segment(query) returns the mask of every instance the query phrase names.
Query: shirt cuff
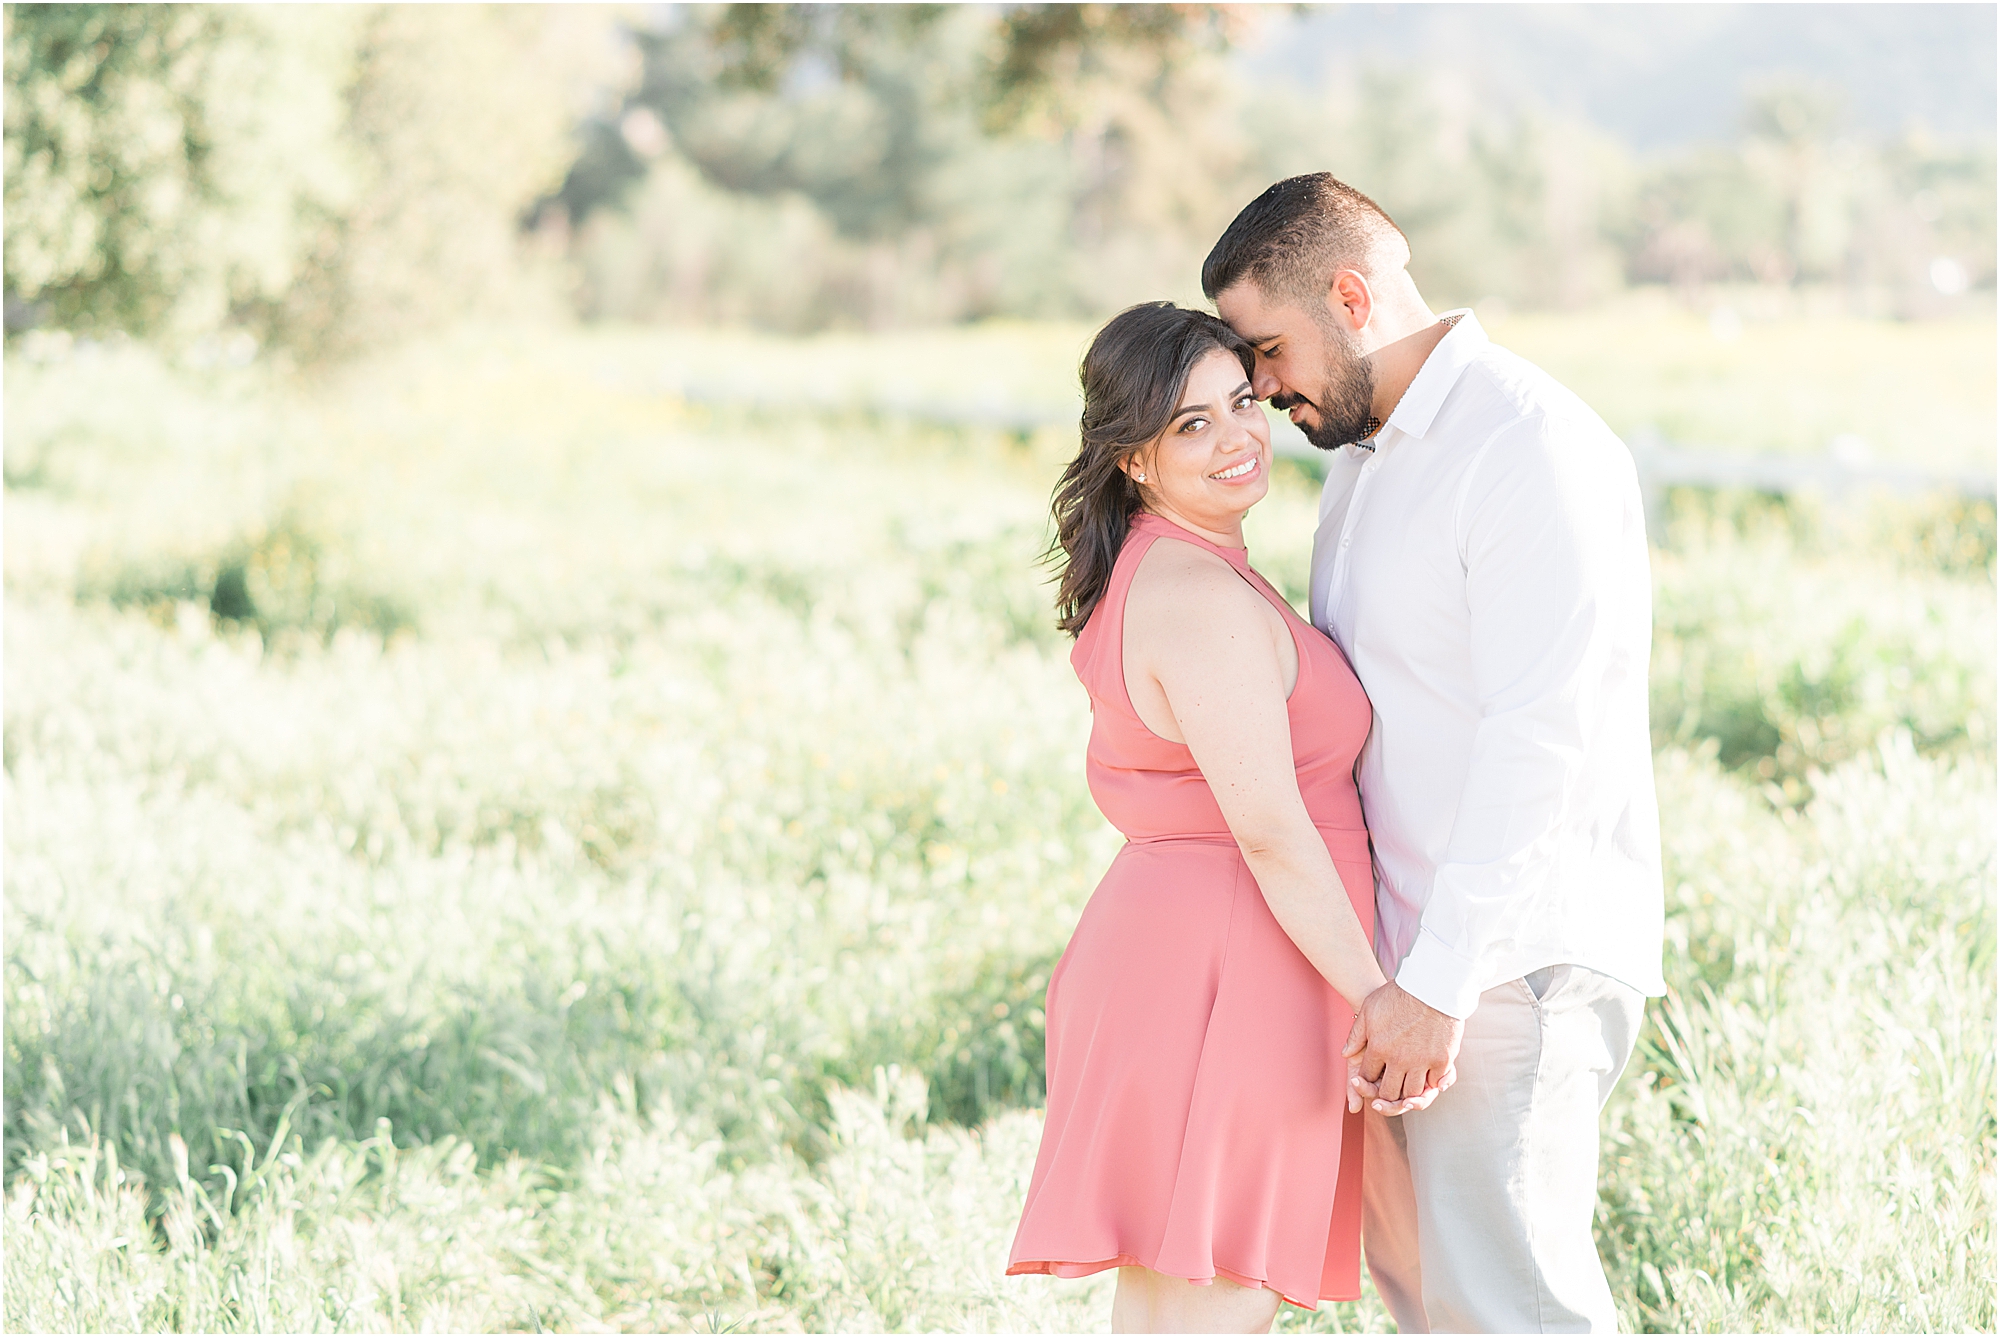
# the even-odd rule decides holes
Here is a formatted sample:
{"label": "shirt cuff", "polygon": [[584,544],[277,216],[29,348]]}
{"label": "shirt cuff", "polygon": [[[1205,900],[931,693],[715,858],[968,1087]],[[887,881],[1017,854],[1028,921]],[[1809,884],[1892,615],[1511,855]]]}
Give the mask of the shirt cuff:
{"label": "shirt cuff", "polygon": [[1483,991],[1475,960],[1460,956],[1427,929],[1420,929],[1417,939],[1397,971],[1396,982],[1403,990],[1435,1010],[1461,1020],[1472,1014]]}

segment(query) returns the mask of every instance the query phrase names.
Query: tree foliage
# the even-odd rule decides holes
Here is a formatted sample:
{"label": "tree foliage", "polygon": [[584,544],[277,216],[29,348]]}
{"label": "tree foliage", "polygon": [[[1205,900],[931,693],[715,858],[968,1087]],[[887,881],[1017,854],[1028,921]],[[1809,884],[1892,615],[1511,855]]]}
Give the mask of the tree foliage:
{"label": "tree foliage", "polygon": [[383,5],[368,6],[357,19],[347,73],[343,140],[357,161],[357,190],[350,208],[327,213],[313,237],[311,264],[274,318],[290,342],[338,353],[500,303],[519,266],[521,215],[553,188],[574,156],[572,132],[607,65],[599,42],[603,18],[558,6]]}
{"label": "tree foliage", "polygon": [[[1543,111],[1494,116],[1424,71],[1378,69],[1317,84],[1248,80],[1218,56],[1261,20],[1247,8],[1216,5],[717,5],[614,9],[556,6],[25,5],[7,6],[5,279],[9,333],[35,322],[183,341],[233,325],[312,357],[349,352],[465,314],[523,308],[529,270],[567,282],[572,308],[592,318],[813,328],[920,324],[998,316],[1085,318],[1162,294],[1193,301],[1200,257],[1239,207],[1275,178],[1328,169],[1380,199],[1412,239],[1417,277],[1434,301],[1576,306],[1634,282],[1840,285],[1882,311],[1916,315],[1993,278],[1993,146],[1861,139],[1845,130],[1838,93],[1799,83],[1754,90],[1737,140],[1642,159],[1584,123]],[[540,310],[562,309],[544,282]]]}
{"label": "tree foliage", "polygon": [[1221,5],[1032,4],[1009,7],[1000,23],[1000,51],[986,89],[989,125],[1005,128],[1035,109],[1073,116],[1078,108],[1064,93],[1087,88],[1094,78],[1120,70],[1122,54],[1139,53],[1151,66],[1156,85],[1200,54],[1220,51],[1244,33],[1247,25],[1237,10]]}
{"label": "tree foliage", "polygon": [[28,4],[6,7],[6,285],[11,327],[37,319],[81,332],[115,331],[181,340],[234,323],[311,353],[340,351],[419,326],[487,298],[510,266],[520,212],[560,179],[597,57],[588,42],[604,25],[603,15],[539,7],[102,5]]}
{"label": "tree foliage", "polygon": [[[642,55],[644,75],[625,107],[652,110],[677,128],[719,104],[729,106],[739,126],[755,103],[805,103],[834,83],[902,105],[893,111],[916,112],[897,88],[920,66],[938,86],[928,113],[960,119],[986,136],[1006,135],[1036,113],[1070,126],[1106,93],[1105,83],[1125,79],[1156,91],[1198,53],[1222,50],[1245,26],[1226,5],[1025,4],[969,15],[952,5],[728,4],[710,6],[631,33]],[[808,165],[818,144],[788,142],[782,167],[697,129],[693,142],[681,144],[707,175],[724,188],[762,193],[812,187],[799,170],[830,177],[849,164]],[[646,157],[618,135],[614,117],[596,125],[559,198],[576,222],[603,205],[617,203],[646,170]],[[895,189],[902,179],[877,175],[873,182]]]}
{"label": "tree foliage", "polygon": [[1668,283],[1687,291],[1712,282],[1816,283],[1901,291],[1905,314],[1921,308],[1911,301],[1933,287],[1929,269],[1941,256],[1961,267],[1966,283],[1991,284],[1994,272],[1994,147],[1941,145],[1916,128],[1886,143],[1867,143],[1848,132],[1839,89],[1790,81],[1754,89],[1743,107],[1741,140],[1732,145],[1702,146],[1655,165],[1638,184],[1623,242],[1628,280]]}
{"label": "tree foliage", "polygon": [[1221,227],[1234,207],[1233,125],[1196,114],[1212,97],[1215,68],[1198,57],[1230,40],[1234,20],[1219,6],[777,6],[717,6],[634,32],[644,71],[622,110],[587,130],[586,147],[556,200],[579,227],[577,252],[586,313],[637,319],[746,320],[783,327],[892,324],[1003,315],[1071,315],[1101,309],[1140,288],[1191,295],[1192,277],[1181,262],[1193,232]]}
{"label": "tree foliage", "polygon": [[78,330],[185,331],[215,325],[235,306],[280,300],[299,271],[315,214],[336,211],[353,198],[353,161],[340,140],[339,65],[325,54],[341,45],[345,18],[323,10],[212,6],[35,4],[6,7],[5,276],[12,325],[20,303],[33,302],[50,321]]}

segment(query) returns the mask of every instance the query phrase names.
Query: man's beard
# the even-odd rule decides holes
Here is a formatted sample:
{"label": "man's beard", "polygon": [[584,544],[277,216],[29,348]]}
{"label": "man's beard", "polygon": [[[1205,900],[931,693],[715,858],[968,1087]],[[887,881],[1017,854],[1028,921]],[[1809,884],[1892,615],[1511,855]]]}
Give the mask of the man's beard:
{"label": "man's beard", "polygon": [[1331,330],[1334,363],[1317,399],[1293,395],[1276,395],[1269,402],[1281,412],[1304,402],[1316,411],[1317,422],[1303,421],[1296,424],[1313,447],[1329,451],[1368,438],[1373,421],[1374,382],[1371,364],[1355,353],[1345,331]]}

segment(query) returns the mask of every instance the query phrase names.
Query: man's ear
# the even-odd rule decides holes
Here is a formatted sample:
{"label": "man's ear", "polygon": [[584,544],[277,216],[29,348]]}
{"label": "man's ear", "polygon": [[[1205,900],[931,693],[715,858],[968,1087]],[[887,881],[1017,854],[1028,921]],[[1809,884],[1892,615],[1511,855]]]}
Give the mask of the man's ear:
{"label": "man's ear", "polygon": [[1327,297],[1328,309],[1333,318],[1356,334],[1366,328],[1372,315],[1373,305],[1372,291],[1366,277],[1351,268],[1336,269]]}

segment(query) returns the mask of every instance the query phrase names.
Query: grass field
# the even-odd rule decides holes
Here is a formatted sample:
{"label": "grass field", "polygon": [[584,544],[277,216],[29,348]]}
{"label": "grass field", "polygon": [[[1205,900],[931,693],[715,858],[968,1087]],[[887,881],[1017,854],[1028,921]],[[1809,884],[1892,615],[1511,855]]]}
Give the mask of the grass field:
{"label": "grass field", "polygon": [[[1000,1276],[1039,1128],[1041,988],[1115,842],[1082,785],[1086,714],[1034,564],[1063,433],[940,424],[878,406],[1064,400],[1083,331],[1008,327],[886,339],[773,340],[642,333],[471,332],[306,386],[251,368],[174,369],[130,347],[6,365],[6,1325],[10,1330],[1080,1330],[1104,1326],[1107,1285]],[[1656,552],[1655,721],[1668,868],[1670,982],[1607,1116],[1599,1236],[1626,1324],[1648,1330],[1991,1330],[1994,1325],[1993,510],[1930,498],[1827,507],[1683,495]],[[1933,377],[1942,420],[1991,423],[1991,329],[1938,344],[1985,367],[1985,382],[1954,380],[1932,339],[1854,325],[1859,358]],[[1287,474],[1252,521],[1252,560],[1300,598],[1315,499]],[[1665,423],[1699,340],[1663,319],[1621,403]],[[1786,381],[1719,449],[1792,448],[1757,425],[1805,400],[1830,423],[1874,411],[1870,384],[1846,380],[1802,396]],[[1746,335],[1712,374],[1745,398],[1784,368]],[[1519,315],[1517,342],[1613,362],[1586,330]],[[1287,1329],[1388,1330],[1368,1297],[1282,1320]]]}
{"label": "grass field", "polygon": [[[1992,469],[1997,357],[1994,320],[1893,323],[1803,312],[1754,292],[1718,298],[1709,312],[1695,311],[1658,293],[1639,291],[1608,307],[1579,313],[1477,312],[1492,337],[1544,366],[1581,394],[1627,438],[1648,431],[1700,448],[1736,453],[1819,454],[1838,437],[1858,438],[1862,449],[1879,462],[1923,469]],[[779,344],[750,335],[686,332],[649,339],[658,360],[642,367],[609,351],[604,356],[628,385],[674,390],[699,400],[776,405],[899,406],[977,419],[1070,418],[1075,408],[1075,369],[1092,331],[1089,326],[994,326],[876,336],[837,334]]]}

